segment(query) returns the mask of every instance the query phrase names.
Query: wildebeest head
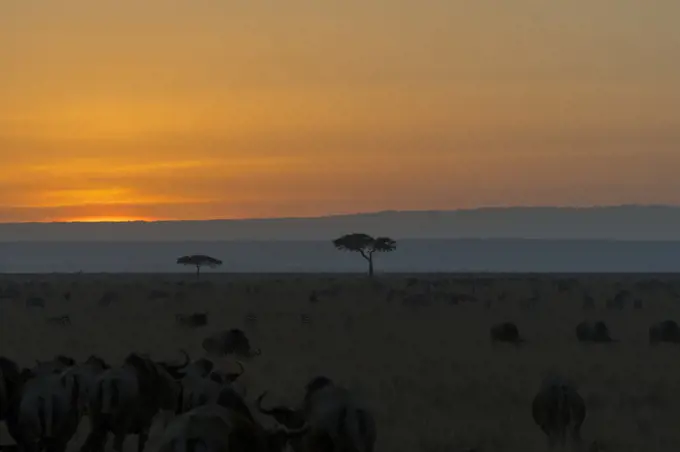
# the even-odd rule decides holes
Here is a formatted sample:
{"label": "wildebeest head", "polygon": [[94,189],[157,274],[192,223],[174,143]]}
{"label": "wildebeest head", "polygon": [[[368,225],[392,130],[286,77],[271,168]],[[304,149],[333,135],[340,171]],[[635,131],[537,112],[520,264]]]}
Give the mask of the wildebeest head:
{"label": "wildebeest head", "polygon": [[181,385],[179,381],[183,374],[179,371],[187,366],[189,362],[189,356],[184,352],[186,359],[182,365],[154,362],[148,356],[135,353],[130,354],[125,360],[125,364],[134,367],[142,394],[152,394],[160,409],[165,410],[176,410],[181,390]]}
{"label": "wildebeest head", "polygon": [[204,378],[210,375],[214,367],[214,362],[206,358],[201,358],[195,361],[194,361],[188,365],[186,371],[183,373],[186,375],[194,375],[199,377]]}
{"label": "wildebeest head", "polygon": [[[183,370],[189,366],[191,362],[190,358],[188,354],[184,349],[179,351],[184,355],[185,359],[183,363],[179,364],[163,361],[159,361],[155,362],[163,368],[171,375],[176,379],[179,379],[183,377],[185,373]],[[205,365],[205,363],[202,364]]]}
{"label": "wildebeest head", "polygon": [[317,376],[313,378],[306,384],[305,388],[307,395],[322,388],[334,384],[332,380],[326,376],[320,375],[322,376]]}
{"label": "wildebeest head", "polygon": [[236,363],[239,367],[239,372],[233,373],[229,373],[225,374],[226,381],[230,383],[234,382],[245,372],[245,368],[241,362],[237,360]]}
{"label": "wildebeest head", "polygon": [[268,391],[264,391],[257,399],[256,404],[259,412],[266,415],[271,416],[280,424],[289,429],[301,429],[306,423],[304,413],[300,410],[296,410],[292,408],[282,405],[266,409],[262,406],[262,402]]}
{"label": "wildebeest head", "polygon": [[84,363],[87,366],[93,369],[100,371],[110,369],[110,367],[101,357],[94,355],[90,355]]}
{"label": "wildebeest head", "polygon": [[235,361],[239,368],[239,372],[231,372],[223,374],[214,370],[215,364],[210,360],[206,358],[202,358],[190,364],[184,375],[192,375],[203,378],[208,378],[218,383],[234,383],[245,371],[242,361]]}

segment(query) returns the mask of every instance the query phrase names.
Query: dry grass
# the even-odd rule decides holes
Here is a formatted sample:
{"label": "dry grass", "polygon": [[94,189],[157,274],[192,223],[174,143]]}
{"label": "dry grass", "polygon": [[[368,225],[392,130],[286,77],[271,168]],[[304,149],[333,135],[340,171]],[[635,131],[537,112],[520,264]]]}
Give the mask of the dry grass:
{"label": "dry grass", "polygon": [[[147,351],[157,358],[173,357],[183,347],[194,357],[202,356],[201,340],[213,331],[234,327],[243,328],[263,354],[249,363],[243,381],[250,402],[265,387],[280,401],[298,401],[305,381],[317,374],[327,374],[362,395],[374,409],[379,429],[377,451],[545,451],[545,441],[530,417],[530,402],[540,381],[548,372],[560,372],[576,381],[590,409],[583,430],[584,439],[605,445],[607,451],[680,451],[680,346],[649,347],[647,333],[650,323],[667,318],[680,318],[679,281],[649,287],[639,285],[634,276],[584,276],[561,290],[553,277],[486,277],[474,290],[477,302],[450,303],[452,293],[473,294],[473,289],[464,276],[444,275],[420,276],[418,282],[405,276],[382,276],[375,284],[360,276],[248,276],[206,275],[203,284],[192,284],[190,276],[94,275],[47,275],[38,277],[0,276],[0,288],[13,283],[17,288],[0,300],[0,352],[24,365],[65,352],[80,360],[95,352],[115,364],[131,351]],[[584,346],[575,341],[574,326],[583,319],[604,319],[620,343],[603,346]],[[491,345],[488,333],[491,324],[506,320],[515,321],[528,342],[520,347]],[[605,309],[605,303],[621,286],[643,301],[643,309],[633,309],[632,302],[620,310]],[[175,314],[209,311],[209,325],[194,330],[176,326]],[[438,281],[437,296],[408,296],[425,293],[423,279]],[[582,309],[582,293],[589,292],[596,300],[595,310]],[[34,295],[45,299],[45,307],[26,307],[26,300]],[[70,326],[46,321],[68,314]],[[72,448],[80,444],[87,430],[82,425]],[[125,450],[134,450],[134,443],[128,439]],[[309,299],[315,290],[319,301]],[[108,302],[101,302],[102,296],[109,293]],[[70,301],[62,295],[70,291]]]}

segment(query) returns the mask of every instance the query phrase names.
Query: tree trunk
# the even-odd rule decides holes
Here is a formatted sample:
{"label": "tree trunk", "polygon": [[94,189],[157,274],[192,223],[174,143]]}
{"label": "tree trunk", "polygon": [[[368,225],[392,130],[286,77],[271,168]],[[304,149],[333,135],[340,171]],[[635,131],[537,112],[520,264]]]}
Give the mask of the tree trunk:
{"label": "tree trunk", "polygon": [[197,279],[200,279],[200,265],[196,265],[196,275]]}
{"label": "tree trunk", "polygon": [[373,277],[374,273],[373,256],[372,254],[371,254],[368,259],[369,265],[369,276],[372,277]]}

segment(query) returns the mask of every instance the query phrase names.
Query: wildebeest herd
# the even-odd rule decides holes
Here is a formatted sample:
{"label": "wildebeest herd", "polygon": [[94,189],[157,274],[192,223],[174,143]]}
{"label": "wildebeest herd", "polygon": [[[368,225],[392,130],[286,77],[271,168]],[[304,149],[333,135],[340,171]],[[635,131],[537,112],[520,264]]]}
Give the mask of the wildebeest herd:
{"label": "wildebeest herd", "polygon": [[[101,358],[93,355],[81,363],[61,354],[48,362],[37,362],[35,367],[20,369],[16,362],[0,356],[0,420],[4,420],[16,445],[3,445],[3,450],[63,452],[74,435],[82,417],[89,417],[90,432],[80,452],[103,452],[109,434],[113,435],[113,450],[121,452],[126,435],[137,435],[138,452],[145,450],[154,417],[165,411],[174,415],[152,447],[157,452],[200,450],[215,452],[281,452],[289,443],[295,452],[373,452],[377,437],[377,428],[370,410],[348,390],[325,376],[317,376],[306,385],[304,399],[297,407],[277,406],[267,408],[262,405],[266,390],[257,398],[256,405],[260,413],[273,417],[281,427],[267,430],[255,419],[242,396],[231,385],[245,370],[240,360],[241,373],[224,375],[214,371],[214,362],[205,357],[193,361],[184,350],[184,361],[180,364],[154,360],[146,354],[130,353],[119,366],[112,367]],[[543,381],[531,405],[533,419],[547,437],[550,445],[567,442],[567,430],[576,444],[581,443],[580,428],[586,417],[585,402],[573,385],[558,376]],[[245,338],[242,331],[233,329],[232,334]]]}
{"label": "wildebeest herd", "polygon": [[[516,400],[516,416],[532,424],[533,434],[552,446],[571,443],[589,451],[604,450],[598,434],[589,427],[601,417],[604,401],[583,385],[585,375],[559,367],[550,376],[522,368],[527,353],[539,353],[552,347],[531,318],[543,309],[537,301],[547,292],[533,287],[525,297],[508,288],[496,289],[489,307],[489,283],[480,282],[475,289],[466,283],[415,282],[410,278],[385,283],[380,281],[347,289],[335,282],[306,291],[294,309],[275,305],[258,305],[258,300],[280,293],[289,298],[291,291],[271,288],[282,283],[244,284],[247,303],[230,313],[231,298],[224,299],[204,281],[201,296],[212,297],[210,303],[200,302],[187,286],[148,289],[164,296],[135,296],[144,303],[157,303],[147,311],[142,305],[137,312],[168,311],[164,321],[176,342],[163,349],[165,353],[182,353],[183,359],[173,363],[130,349],[112,361],[101,346],[83,347],[73,357],[67,352],[44,362],[26,365],[26,355],[15,360],[3,345],[0,351],[0,411],[8,435],[0,437],[3,450],[58,451],[77,448],[84,452],[113,448],[121,452],[125,438],[136,440],[138,450],[272,451],[290,449],[296,452],[395,450],[384,445],[384,436],[392,434],[384,409],[378,408],[372,395],[358,390],[349,375],[371,371],[353,364],[349,357],[325,345],[328,361],[349,360],[327,371],[321,366],[310,365],[308,374],[290,394],[292,404],[276,401],[282,391],[266,387],[280,378],[271,361],[287,354],[306,353],[336,318],[341,342],[356,341],[355,332],[363,325],[391,322],[384,315],[388,310],[402,312],[409,323],[384,333],[385,342],[399,343],[403,349],[385,359],[413,368],[404,357],[410,353],[403,345],[427,335],[432,356],[423,356],[422,377],[430,378],[431,393],[422,392],[423,402],[436,405],[443,418],[457,411],[446,403],[471,405],[462,392],[478,387],[491,389],[491,382],[450,378],[465,373],[467,359],[460,354],[462,347],[450,352],[432,346],[433,334],[407,327],[426,321],[433,330],[446,322],[464,325],[472,318],[486,319],[474,326],[480,339],[467,342],[481,351],[490,336],[492,345],[503,341],[519,347],[495,346],[488,348],[486,360],[502,360],[507,371],[493,370],[503,379],[503,372],[529,376],[530,390],[500,400]],[[675,347],[650,347],[664,342],[680,344],[680,329],[674,320],[659,321],[664,311],[649,311],[650,301],[627,297],[619,289],[609,301],[596,293],[584,297],[579,316],[558,321],[563,342],[614,344],[619,345],[582,347],[603,358],[631,346],[641,349],[641,341],[631,340],[631,329],[623,330],[621,320],[641,312],[647,316],[634,327],[646,337],[644,346],[659,357],[674,353]],[[82,314],[66,307],[83,296],[73,287],[51,314],[48,308],[56,303],[49,295],[29,295],[45,299],[42,303],[25,303],[26,320],[38,317],[43,311],[47,334],[75,337],[85,321]],[[128,296],[125,291],[107,286],[103,296],[93,295],[92,315],[113,316]],[[389,386],[377,388],[395,399],[413,399],[413,380],[396,372]],[[420,440],[424,451],[510,450],[494,444],[446,447],[427,438]],[[359,298],[363,310],[349,312],[333,300],[343,300],[343,291]],[[289,310],[291,323],[263,344],[263,337]],[[292,324],[309,337],[295,347],[285,344]],[[388,365],[369,342],[351,347]],[[436,360],[452,358],[453,374],[431,379],[444,368]],[[553,285],[556,294],[574,292],[573,283],[558,282]],[[254,393],[246,378],[256,372],[264,382]],[[232,359],[239,371],[228,372],[218,369],[226,358]],[[644,412],[637,421],[641,432],[654,428],[644,423]],[[432,319],[425,314],[438,303],[442,307]],[[503,308],[514,298],[520,311]],[[480,411],[493,417],[495,408],[489,405]],[[644,407],[663,404],[650,396]],[[641,405],[637,399],[622,399],[621,403]],[[49,321],[67,315],[70,323]],[[218,329],[239,322],[244,328]],[[383,293],[386,304],[371,302]],[[256,347],[250,347],[250,335],[257,335]],[[426,427],[412,423],[413,430],[428,431]],[[75,437],[80,424],[87,435]],[[410,415],[393,409],[389,416]],[[337,379],[338,367],[349,368]],[[457,420],[451,420],[451,431],[456,431]],[[150,349],[137,340],[139,349]],[[333,304],[329,315],[322,310]],[[9,324],[4,316],[0,329]],[[672,450],[662,445],[655,450]]]}
{"label": "wildebeest herd", "polygon": [[163,411],[174,415],[150,449],[161,452],[198,450],[232,452],[269,452],[282,451],[288,443],[298,452],[329,451],[372,451],[376,440],[376,426],[370,411],[352,396],[350,392],[324,376],[315,377],[306,386],[304,399],[298,407],[279,406],[268,408],[263,407],[264,392],[257,398],[257,407],[261,413],[272,416],[281,426],[267,430],[255,419],[242,396],[231,385],[245,370],[240,362],[241,373],[225,375],[215,371],[213,361],[205,357],[192,361],[187,353],[183,352],[185,359],[180,364],[154,360],[146,354],[130,353],[119,366],[112,367],[101,358],[93,355],[81,363],[61,354],[48,362],[38,362],[34,367],[21,369],[10,359],[0,356],[0,420],[4,420],[16,445],[2,446],[4,450],[15,449],[21,452],[65,451],[83,416],[89,417],[90,432],[80,452],[103,451],[109,435],[113,435],[113,450],[121,452],[126,435],[137,434],[138,452],[145,450],[153,419]]}

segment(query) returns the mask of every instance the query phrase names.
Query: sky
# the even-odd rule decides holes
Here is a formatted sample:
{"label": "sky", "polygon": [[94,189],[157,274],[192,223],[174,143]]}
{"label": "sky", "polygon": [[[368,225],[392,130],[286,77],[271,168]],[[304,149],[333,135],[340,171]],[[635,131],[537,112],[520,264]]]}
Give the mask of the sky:
{"label": "sky", "polygon": [[382,210],[416,210],[543,205],[680,204],[680,29],[678,0],[573,0],[562,2],[539,0],[286,0],[237,1],[211,0],[1,0],[0,13],[0,222],[190,219],[309,216]]}

